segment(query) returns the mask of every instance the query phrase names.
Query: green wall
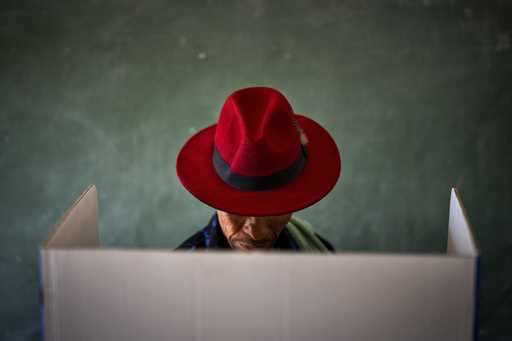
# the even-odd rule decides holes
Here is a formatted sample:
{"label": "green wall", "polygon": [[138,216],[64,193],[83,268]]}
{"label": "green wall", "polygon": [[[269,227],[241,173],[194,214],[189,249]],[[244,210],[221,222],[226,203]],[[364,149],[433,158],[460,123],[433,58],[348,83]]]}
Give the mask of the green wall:
{"label": "green wall", "polygon": [[264,84],[282,90],[298,113],[307,115],[326,127],[340,146],[344,173],[333,191],[319,203],[296,214],[310,221],[339,250],[406,252],[441,252],[445,248],[450,187],[459,187],[482,249],[482,340],[512,334],[512,327],[507,323],[512,313],[512,240],[511,189],[512,19],[511,2],[415,1],[178,1],[151,0],[147,1],[121,1],[1,2],[0,10],[0,340],[37,340],[40,334],[37,265],[38,246],[62,213],[89,183],[97,184],[100,195],[100,225],[102,242],[107,246],[172,248],[206,224],[213,210],[203,205],[182,188],[174,173],[177,151],[192,134],[216,121],[223,101],[235,88]]}

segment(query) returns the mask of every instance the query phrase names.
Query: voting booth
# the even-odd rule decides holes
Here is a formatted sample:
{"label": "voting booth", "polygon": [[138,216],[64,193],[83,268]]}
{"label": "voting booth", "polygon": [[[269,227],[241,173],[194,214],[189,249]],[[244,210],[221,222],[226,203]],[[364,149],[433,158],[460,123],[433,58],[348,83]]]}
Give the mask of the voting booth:
{"label": "voting booth", "polygon": [[40,272],[44,337],[46,341],[91,340],[102,341],[141,340],[308,340],[448,340],[473,340],[476,335],[479,253],[460,197],[456,189],[451,190],[446,253],[415,254],[357,253],[352,252],[322,253],[280,252],[178,251],[159,249],[125,249],[100,247],[97,217],[98,203],[96,187],[90,186],[67,211],[40,247]]}

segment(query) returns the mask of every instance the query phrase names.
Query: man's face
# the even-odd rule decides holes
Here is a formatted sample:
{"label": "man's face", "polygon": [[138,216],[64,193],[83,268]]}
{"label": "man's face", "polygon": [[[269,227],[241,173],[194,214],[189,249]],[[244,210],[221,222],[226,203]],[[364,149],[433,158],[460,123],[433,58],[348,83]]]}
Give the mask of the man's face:
{"label": "man's face", "polygon": [[217,210],[217,213],[222,230],[232,248],[243,250],[260,249],[270,249],[282,230],[291,218],[292,214],[289,214],[277,216],[255,217],[241,216]]}

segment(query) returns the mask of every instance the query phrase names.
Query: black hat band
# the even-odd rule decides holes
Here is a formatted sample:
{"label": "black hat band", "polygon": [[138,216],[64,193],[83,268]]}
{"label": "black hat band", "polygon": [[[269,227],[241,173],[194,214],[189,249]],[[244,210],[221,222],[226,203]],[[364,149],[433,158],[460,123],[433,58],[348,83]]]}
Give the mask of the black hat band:
{"label": "black hat band", "polygon": [[296,159],[289,167],[269,175],[263,176],[253,176],[241,175],[231,171],[229,164],[224,161],[215,146],[213,148],[213,157],[212,159],[214,168],[218,176],[227,184],[244,191],[258,191],[269,190],[281,187],[291,182],[300,174],[306,163],[306,150],[303,144],[301,147],[301,151]]}

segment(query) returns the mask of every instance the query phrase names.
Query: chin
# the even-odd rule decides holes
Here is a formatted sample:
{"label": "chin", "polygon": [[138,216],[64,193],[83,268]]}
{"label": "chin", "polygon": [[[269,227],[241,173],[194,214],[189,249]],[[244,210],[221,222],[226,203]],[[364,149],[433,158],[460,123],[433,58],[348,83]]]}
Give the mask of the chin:
{"label": "chin", "polygon": [[248,251],[255,250],[266,250],[270,249],[270,247],[269,245],[265,245],[261,246],[257,245],[242,243],[236,243],[235,246],[236,249]]}

